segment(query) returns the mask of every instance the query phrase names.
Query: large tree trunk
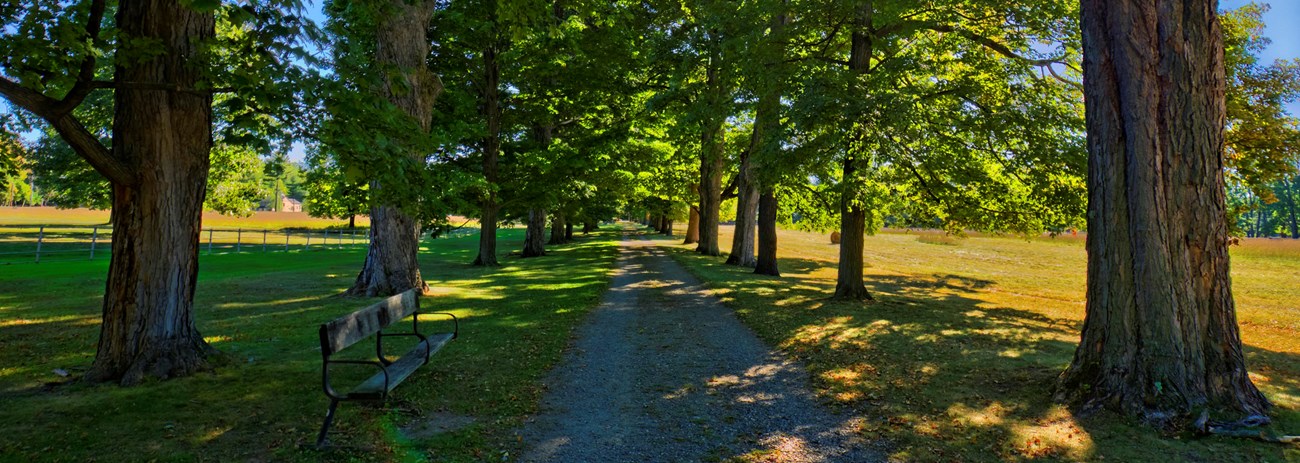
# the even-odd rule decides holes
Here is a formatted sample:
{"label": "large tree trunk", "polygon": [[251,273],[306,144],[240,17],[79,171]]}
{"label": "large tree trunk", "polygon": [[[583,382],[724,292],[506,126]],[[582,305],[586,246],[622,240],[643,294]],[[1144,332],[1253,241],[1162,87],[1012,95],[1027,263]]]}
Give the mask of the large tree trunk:
{"label": "large tree trunk", "polygon": [[[759,197],[752,156],[747,154],[742,157],[738,182],[737,210],[731,252],[725,264],[752,267],[756,265],[755,255],[757,212]],[[751,148],[747,153],[751,151],[762,142],[754,140],[762,137],[762,131],[756,122],[751,139]]]}
{"label": "large tree trunk", "polygon": [[531,257],[537,257],[545,255],[544,241],[544,237],[546,221],[546,211],[538,208],[529,209],[528,218],[524,247],[522,253],[522,257],[526,258]]}
{"label": "large tree trunk", "polygon": [[758,254],[754,273],[775,276],[780,276],[777,259],[777,242],[776,227],[778,208],[777,198],[771,189],[763,191],[760,196],[758,210],[757,227]]}
{"label": "large tree trunk", "polygon": [[674,236],[673,224],[673,220],[666,214],[661,217],[661,222],[660,231],[663,235],[670,236]]}
{"label": "large tree trunk", "polygon": [[485,79],[482,111],[487,122],[487,135],[483,142],[483,172],[489,188],[481,202],[481,226],[479,252],[473,264],[480,266],[498,266],[496,253],[497,243],[496,234],[498,208],[496,186],[498,181],[497,168],[500,145],[501,108],[499,102],[499,93],[500,71],[496,47],[490,46],[484,50]]}
{"label": "large tree trunk", "polygon": [[550,238],[547,244],[554,245],[564,244],[565,240],[565,234],[566,220],[563,212],[558,211],[553,214]]}
{"label": "large tree trunk", "polygon": [[[195,328],[193,303],[198,267],[199,236],[211,146],[211,94],[195,91],[203,69],[192,64],[200,58],[202,45],[214,35],[215,21],[212,14],[195,12],[173,1],[122,2],[115,17],[120,39],[157,41],[163,53],[148,59],[119,61],[114,81],[141,83],[116,90],[112,155],[137,175],[134,185],[114,182],[111,218],[114,228],[111,259],[103,304],[103,318],[95,360],[85,378],[92,381],[115,381],[132,386],[147,377],[164,378],[183,376],[208,368],[207,356],[214,352]],[[149,83],[188,91],[145,90]]]}
{"label": "large tree trunk", "polygon": [[683,244],[691,244],[699,242],[700,234],[699,232],[700,216],[698,209],[694,204],[689,207],[689,216]]}
{"label": "large tree trunk", "polygon": [[[842,194],[840,207],[841,219],[840,231],[841,235],[837,281],[833,298],[855,300],[871,300],[872,297],[866,288],[863,277],[864,273],[864,256],[866,213],[854,190],[847,188]],[[856,173],[856,161],[852,156],[844,160],[844,181],[852,183],[851,179]]]}
{"label": "large tree trunk", "polygon": [[1103,406],[1163,424],[1205,408],[1215,414],[1262,415],[1270,406],[1247,376],[1230,285],[1223,169],[1224,77],[1222,39],[1214,0],[1150,2],[1146,0],[1084,0],[1082,4],[1086,117],[1089,158],[1089,212],[1087,306],[1081,341],[1071,365],[1060,377],[1056,399],[1086,407]]}
{"label": "large tree trunk", "polygon": [[[430,46],[425,33],[433,13],[434,1],[425,0],[411,3],[404,0],[394,0],[389,2],[394,14],[386,15],[377,27],[376,63],[400,71],[400,74],[386,74],[381,93],[391,103],[417,122],[424,133],[430,129],[434,101],[442,89],[442,85],[427,67],[426,61]],[[392,295],[414,288],[426,293],[429,289],[420,272],[418,261],[420,222],[395,206],[382,204],[372,208],[369,249],[362,270],[347,294],[371,297]],[[409,156],[418,160],[423,159],[423,153],[414,150]],[[385,187],[375,180],[370,186],[375,192]]]}
{"label": "large tree trunk", "polygon": [[721,254],[718,237],[719,230],[722,187],[721,183],[724,166],[721,137],[722,132],[720,123],[715,126],[705,130],[703,144],[706,148],[702,153],[700,172],[701,179],[697,252],[715,257]]}
{"label": "large tree trunk", "polygon": [[595,222],[584,221],[582,232],[585,235],[597,230],[598,226]]}

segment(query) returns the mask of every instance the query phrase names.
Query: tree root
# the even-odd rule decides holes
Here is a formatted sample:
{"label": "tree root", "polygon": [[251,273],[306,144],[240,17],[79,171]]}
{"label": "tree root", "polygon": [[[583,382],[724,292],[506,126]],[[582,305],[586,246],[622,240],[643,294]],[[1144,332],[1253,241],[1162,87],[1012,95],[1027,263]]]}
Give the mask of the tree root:
{"label": "tree root", "polygon": [[1245,438],[1268,443],[1291,444],[1300,445],[1300,435],[1279,435],[1268,429],[1260,429],[1270,423],[1269,418],[1261,415],[1254,415],[1233,423],[1219,423],[1209,422],[1207,413],[1202,413],[1196,424],[1197,429],[1206,434],[1229,437]]}

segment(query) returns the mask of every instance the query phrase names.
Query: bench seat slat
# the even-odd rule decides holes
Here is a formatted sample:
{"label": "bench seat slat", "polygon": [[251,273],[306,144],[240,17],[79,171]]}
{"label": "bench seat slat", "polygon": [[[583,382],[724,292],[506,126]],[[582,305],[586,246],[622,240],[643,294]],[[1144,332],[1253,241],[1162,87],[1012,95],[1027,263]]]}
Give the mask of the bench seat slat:
{"label": "bench seat slat", "polygon": [[378,332],[384,328],[407,317],[419,309],[419,294],[414,290],[410,290],[381,300],[365,308],[329,322],[321,326],[320,333],[323,354],[330,355],[340,351]]}
{"label": "bench seat slat", "polygon": [[348,393],[348,399],[378,400],[382,398],[385,393],[389,392],[408,377],[417,369],[424,364],[426,354],[431,355],[439,350],[452,339],[454,333],[438,333],[427,336],[427,340],[419,343],[398,360],[387,367],[388,375],[388,389],[385,391],[385,376],[382,371],[375,374]]}

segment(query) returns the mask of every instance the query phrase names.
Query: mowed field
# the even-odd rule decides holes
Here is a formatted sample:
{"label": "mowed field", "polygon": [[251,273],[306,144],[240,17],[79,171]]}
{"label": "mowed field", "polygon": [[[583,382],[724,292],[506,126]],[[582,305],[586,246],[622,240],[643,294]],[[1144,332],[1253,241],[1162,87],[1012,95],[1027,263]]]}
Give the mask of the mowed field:
{"label": "mowed field", "polygon": [[[783,230],[779,234],[781,278],[760,276],[689,251],[695,246],[663,239],[675,257],[708,283],[765,340],[804,362],[825,400],[836,403],[860,417],[863,436],[889,440],[891,457],[901,461],[1196,461],[1201,462],[1300,461],[1300,447],[1229,438],[1162,434],[1103,413],[1081,418],[1051,401],[1054,378],[1070,363],[1084,315],[1085,256],[1083,235],[1033,239],[983,236],[956,238],[933,232],[886,231],[866,239],[866,281],[877,301],[865,304],[829,301],[835,284],[838,249],[825,234]],[[1276,406],[1273,431],[1300,435],[1300,240],[1247,239],[1231,250],[1234,291],[1251,377]],[[722,251],[730,250],[732,228],[722,227]]]}

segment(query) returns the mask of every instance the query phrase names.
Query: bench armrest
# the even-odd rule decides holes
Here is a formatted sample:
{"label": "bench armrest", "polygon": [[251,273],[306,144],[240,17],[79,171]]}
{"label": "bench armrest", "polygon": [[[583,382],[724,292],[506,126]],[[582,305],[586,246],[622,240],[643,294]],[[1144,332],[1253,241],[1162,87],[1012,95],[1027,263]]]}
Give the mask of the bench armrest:
{"label": "bench armrest", "polygon": [[453,322],[453,340],[458,337],[459,326],[458,317],[451,313],[443,312],[417,312],[413,314],[413,320],[416,324],[416,331],[418,334],[418,320],[421,315],[437,315],[449,317]]}
{"label": "bench armrest", "polygon": [[344,400],[347,398],[338,394],[332,387],[329,377],[330,364],[345,364],[372,365],[378,368],[384,374],[385,382],[385,390],[387,390],[388,382],[389,381],[387,368],[380,361],[360,360],[339,360],[325,359],[323,363],[322,376],[322,381],[324,392],[327,396],[333,400]]}

